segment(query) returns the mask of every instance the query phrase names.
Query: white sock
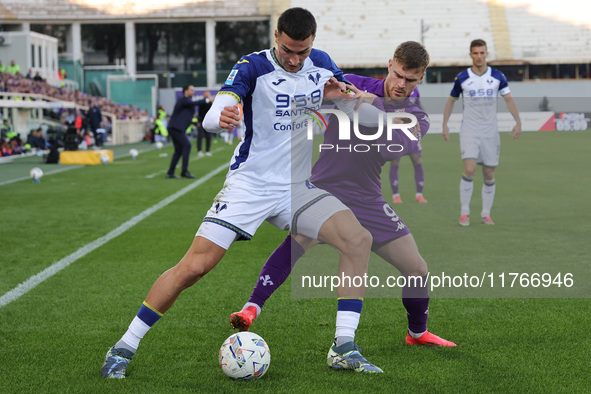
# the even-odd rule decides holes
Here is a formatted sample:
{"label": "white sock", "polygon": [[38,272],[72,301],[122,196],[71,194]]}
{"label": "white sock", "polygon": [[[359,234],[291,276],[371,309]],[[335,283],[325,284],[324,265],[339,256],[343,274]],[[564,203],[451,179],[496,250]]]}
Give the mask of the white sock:
{"label": "white sock", "polygon": [[470,210],[470,203],[473,191],[473,180],[470,179],[463,176],[460,182],[460,195],[461,211],[461,215],[468,214],[469,216]]}
{"label": "white sock", "polygon": [[[132,321],[128,328],[127,332],[123,336],[120,341],[121,341],[128,345],[129,350],[131,350],[135,353],[139,345],[140,341],[151,327],[149,326],[138,317],[136,316]],[[122,347],[117,345],[116,345],[116,347]]]}
{"label": "white sock", "polygon": [[414,333],[413,331],[409,330],[408,329],[409,334],[411,337],[416,339],[422,336],[426,331],[424,331],[420,333]]}
{"label": "white sock", "polygon": [[336,345],[339,346],[345,342],[349,342],[354,340],[356,330],[358,326],[360,318],[360,313],[355,312],[351,311],[338,311],[336,319],[336,332],[335,330]]}
{"label": "white sock", "polygon": [[482,203],[483,205],[482,210],[481,217],[490,216],[495,194],[496,186],[494,179],[489,181],[485,181],[482,187]]}

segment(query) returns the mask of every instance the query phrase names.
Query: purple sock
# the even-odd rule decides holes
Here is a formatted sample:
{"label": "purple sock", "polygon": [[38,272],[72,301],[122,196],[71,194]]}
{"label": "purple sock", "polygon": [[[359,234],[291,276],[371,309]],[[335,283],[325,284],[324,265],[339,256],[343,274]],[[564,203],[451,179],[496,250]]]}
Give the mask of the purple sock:
{"label": "purple sock", "polygon": [[427,276],[422,276],[422,286],[419,285],[421,284],[418,280],[416,287],[413,280],[402,288],[402,302],[407,312],[409,330],[415,333],[421,333],[427,331],[427,326],[429,301],[428,287],[426,282]]}
{"label": "purple sock", "polygon": [[306,252],[289,234],[281,245],[271,254],[265,263],[259,275],[259,278],[255,286],[248,302],[256,304],[262,308],[266,301],[279,286],[286,280],[297,260]]}
{"label": "purple sock", "polygon": [[392,193],[394,194],[398,194],[399,192],[399,183],[398,170],[399,166],[397,165],[391,165],[390,167],[389,176],[390,180],[390,184],[392,188]]}
{"label": "purple sock", "polygon": [[414,165],[414,172],[416,187],[416,192],[422,194],[424,185],[424,172],[423,168],[422,163],[421,163]]}

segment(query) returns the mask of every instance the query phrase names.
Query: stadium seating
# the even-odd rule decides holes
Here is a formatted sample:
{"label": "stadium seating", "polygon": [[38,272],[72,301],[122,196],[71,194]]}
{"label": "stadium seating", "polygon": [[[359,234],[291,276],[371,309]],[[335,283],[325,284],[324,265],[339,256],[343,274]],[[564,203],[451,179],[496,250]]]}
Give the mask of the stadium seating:
{"label": "stadium seating", "polygon": [[584,54],[588,54],[591,49],[591,35],[589,31],[589,27],[575,21],[558,20],[539,13],[531,13],[537,11],[521,6],[506,6],[505,10],[512,39],[513,52],[516,58],[534,63],[555,63],[557,59],[566,59],[570,63],[589,63],[589,58]]}

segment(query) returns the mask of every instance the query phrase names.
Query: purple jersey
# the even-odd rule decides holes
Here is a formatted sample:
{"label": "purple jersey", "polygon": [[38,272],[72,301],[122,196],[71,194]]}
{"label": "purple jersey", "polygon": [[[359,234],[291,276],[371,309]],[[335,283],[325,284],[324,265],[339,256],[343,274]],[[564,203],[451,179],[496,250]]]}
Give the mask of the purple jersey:
{"label": "purple jersey", "polygon": [[[322,150],[319,158],[312,171],[312,181],[316,184],[332,184],[351,194],[353,198],[382,195],[380,172],[385,162],[405,155],[416,146],[419,142],[412,142],[404,135],[394,134],[394,140],[387,142],[385,131],[379,141],[364,141],[357,138],[353,132],[351,141],[338,141],[338,123],[330,120],[325,135],[324,143],[335,146],[364,146],[381,143],[388,146],[399,144],[405,147],[401,152],[393,152],[383,146],[379,149],[374,147],[366,152],[341,149]],[[377,99],[373,104],[379,107],[385,105],[386,112],[398,112],[403,111],[415,115],[420,125],[421,137],[429,130],[429,117],[414,103],[408,99],[401,103],[384,103],[384,99]],[[383,80],[353,75],[347,75],[347,79],[357,87],[379,96],[383,96]],[[361,131],[365,128],[360,126]]]}
{"label": "purple jersey", "polygon": [[[384,89],[385,79],[378,79],[348,74],[346,78],[355,86],[359,89],[363,91],[377,95],[379,97],[384,97]],[[409,97],[411,102],[415,104],[418,108],[422,108],[420,101],[420,94],[418,88],[415,88]],[[405,154],[416,154],[422,152],[422,148],[420,143],[418,143],[409,150],[405,151]],[[395,157],[399,157],[402,155],[398,155]]]}
{"label": "purple jersey", "polygon": [[[409,233],[408,229],[395,213],[391,206],[384,201],[381,186],[381,168],[388,161],[404,155],[417,144],[404,135],[394,133],[392,141],[387,141],[385,131],[379,140],[367,141],[358,139],[353,132],[350,141],[338,141],[338,123],[331,117],[325,135],[324,144],[344,147],[345,149],[322,150],[318,160],[313,167],[311,180],[317,186],[331,193],[350,208],[363,226],[372,233],[374,240],[374,250],[383,244]],[[401,103],[384,103],[383,99],[377,99],[373,104],[389,112],[402,111],[414,114],[419,122],[422,136],[429,130],[429,118],[415,103],[408,99]],[[346,78],[358,88],[382,97],[384,81],[348,74]],[[378,149],[374,146],[367,151],[347,150],[347,146],[365,147],[365,146],[384,144]],[[397,143],[405,148],[401,152],[391,152],[383,146],[390,146]],[[373,134],[370,129],[365,134]],[[366,128],[359,126],[362,132]]]}

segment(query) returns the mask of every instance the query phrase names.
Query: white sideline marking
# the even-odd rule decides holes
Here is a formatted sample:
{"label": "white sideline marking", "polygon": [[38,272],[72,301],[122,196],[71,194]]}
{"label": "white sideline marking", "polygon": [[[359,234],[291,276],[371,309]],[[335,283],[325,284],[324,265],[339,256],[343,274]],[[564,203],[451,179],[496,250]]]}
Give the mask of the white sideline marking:
{"label": "white sideline marking", "polygon": [[[60,168],[50,171],[43,172],[45,176],[66,171],[82,167],[85,165],[68,165],[68,167]],[[31,179],[27,176],[22,178],[11,179],[6,181],[0,182],[0,186],[1,186],[21,181]],[[115,155],[113,159],[119,159],[123,157],[127,157],[130,156],[128,152],[123,154]],[[153,149],[139,150],[139,153],[148,152],[156,148],[151,148]]]}
{"label": "white sideline marking", "polygon": [[147,217],[166,206],[185,194],[199,186],[220,172],[228,168],[229,163],[226,163],[182,189],[139,214],[110,232],[106,235],[82,247],[75,252],[64,258],[37,274],[32,276],[10,291],[0,297],[0,308],[14,301],[31,290],[44,281],[57,273],[79,259],[103,245],[112,239],[120,235]]}
{"label": "white sideline marking", "polygon": [[[77,168],[84,167],[81,165],[74,165],[68,167],[56,169],[57,170],[49,171],[45,172],[44,175],[49,175],[66,171]],[[24,180],[30,180],[29,176],[25,177],[23,177],[9,180],[2,182],[0,182],[0,186],[17,182]]]}

